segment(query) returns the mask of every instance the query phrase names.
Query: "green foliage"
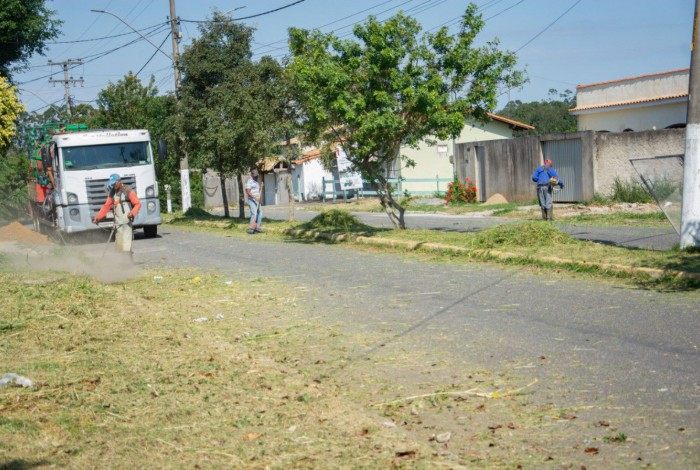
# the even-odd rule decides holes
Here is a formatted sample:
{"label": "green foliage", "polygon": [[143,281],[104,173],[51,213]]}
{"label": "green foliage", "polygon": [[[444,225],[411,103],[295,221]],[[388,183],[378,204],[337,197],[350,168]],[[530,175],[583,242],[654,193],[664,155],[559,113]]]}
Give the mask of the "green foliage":
{"label": "green foliage", "polygon": [[[220,13],[214,13],[212,21],[200,25],[200,35],[183,53],[181,62],[183,75],[178,128],[186,138],[184,144],[189,152],[192,163],[202,169],[214,169],[224,176],[239,175],[260,164],[264,158],[274,153],[275,148],[284,132],[280,123],[284,105],[284,80],[282,67],[270,57],[263,57],[258,63],[251,60],[251,40],[254,29],[233,21],[230,17]],[[228,205],[224,207],[228,216]]]}
{"label": "green foliage", "polygon": [[476,201],[476,195],[477,191],[476,187],[470,178],[466,178],[464,184],[455,177],[454,181],[448,184],[448,189],[445,198],[446,204],[457,205],[477,202]]}
{"label": "green foliage", "polygon": [[650,194],[642,184],[635,180],[624,181],[618,177],[616,177],[613,184],[613,191],[610,199],[615,202],[630,203],[649,203],[654,202]]}
{"label": "green foliage", "polygon": [[27,157],[23,150],[16,147],[11,147],[6,150],[4,155],[0,155],[0,188],[2,188],[3,195],[0,199],[0,220],[11,220],[26,215],[28,199],[27,185],[29,174],[29,166]]}
{"label": "green foliage", "polygon": [[290,48],[292,55],[288,70],[294,80],[304,119],[305,130],[312,141],[323,144],[323,153],[328,164],[331,159],[333,147],[339,142],[349,152],[348,158],[365,180],[378,186],[382,203],[394,224],[403,228],[403,207],[393,198],[385,170],[399,160],[401,146],[415,147],[428,136],[444,139],[459,135],[467,118],[486,120],[486,113],[496,107],[498,87],[513,87],[522,84],[522,74],[515,70],[516,55],[500,51],[496,40],[476,46],[476,37],[485,25],[474,4],[470,4],[465,11],[458,33],[452,37],[445,26],[434,33],[421,34],[421,27],[415,19],[400,13],[383,22],[373,17],[354,27],[355,39],[344,40],[331,34],[294,28],[290,29]]}
{"label": "green foliage", "polygon": [[523,247],[545,247],[563,244],[575,244],[577,241],[567,234],[559,230],[550,223],[538,221],[531,221],[522,223],[501,225],[476,233],[473,237],[472,242],[472,246],[476,248]]}
{"label": "green foliage", "polygon": [[577,120],[568,110],[575,106],[575,98],[569,89],[560,94],[556,89],[550,89],[548,98],[540,101],[524,102],[518,100],[508,102],[498,114],[533,125],[535,130],[518,131],[515,133],[520,135],[529,134],[538,134],[572,132],[577,130]]}
{"label": "green foliage", "polygon": [[0,75],[0,155],[2,154],[16,134],[17,129],[16,122],[19,116],[24,110],[24,109],[17,96],[16,88],[9,83],[6,78]]}
{"label": "green foliage", "polygon": [[335,230],[351,231],[361,229],[370,229],[362,223],[353,215],[346,211],[337,209],[330,209],[319,214],[310,221],[304,224],[303,227],[307,229],[317,229],[324,230],[328,229]]}
{"label": "green foliage", "polygon": [[46,42],[58,36],[61,21],[55,18],[55,12],[47,8],[44,0],[0,0],[0,75],[10,76],[12,72],[22,70],[27,66],[29,58],[35,54],[44,54]]}
{"label": "green foliage", "polygon": [[627,441],[627,435],[623,432],[619,432],[618,434],[610,436],[605,436],[603,437],[603,441],[609,443],[623,443]]}

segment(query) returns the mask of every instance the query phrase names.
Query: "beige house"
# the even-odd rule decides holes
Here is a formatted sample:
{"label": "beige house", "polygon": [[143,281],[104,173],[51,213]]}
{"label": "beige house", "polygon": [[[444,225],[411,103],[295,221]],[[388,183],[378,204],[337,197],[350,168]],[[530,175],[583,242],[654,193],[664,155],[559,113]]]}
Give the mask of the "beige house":
{"label": "beige house", "polygon": [[453,163],[454,149],[457,144],[468,142],[486,141],[512,138],[514,130],[532,130],[534,127],[524,123],[489,112],[490,121],[483,123],[473,123],[465,125],[460,135],[453,140],[439,141],[434,145],[425,143],[417,149],[407,147],[401,148],[401,154],[414,162],[416,167],[403,166],[400,170],[400,176],[404,179],[401,190],[406,190],[414,194],[432,194],[438,191],[442,192],[446,191],[448,183],[453,180],[455,173]]}
{"label": "beige house", "polygon": [[595,131],[622,132],[664,129],[685,127],[687,116],[688,100],[689,68],[669,71],[577,86],[576,97],[576,107],[571,109],[571,113],[577,116],[579,131],[591,130]]}

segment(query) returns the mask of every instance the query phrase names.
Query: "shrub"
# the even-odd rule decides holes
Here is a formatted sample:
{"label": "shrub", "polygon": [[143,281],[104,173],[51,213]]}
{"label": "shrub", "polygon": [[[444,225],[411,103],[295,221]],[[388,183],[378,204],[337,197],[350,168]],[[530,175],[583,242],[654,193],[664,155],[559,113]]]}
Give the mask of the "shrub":
{"label": "shrub", "polygon": [[475,234],[472,239],[472,247],[477,248],[522,247],[532,246],[544,247],[562,244],[568,244],[575,243],[575,240],[569,235],[561,231],[549,223],[537,221],[501,225],[484,230]]}
{"label": "shrub", "polygon": [[448,184],[448,189],[445,198],[446,203],[451,205],[471,203],[476,202],[476,187],[470,178],[466,178],[464,183],[460,182],[456,177],[454,181]]}
{"label": "shrub", "polygon": [[613,192],[611,198],[612,201],[626,203],[647,203],[654,202],[650,194],[642,184],[634,180],[624,181],[617,177],[616,177],[613,184]]}

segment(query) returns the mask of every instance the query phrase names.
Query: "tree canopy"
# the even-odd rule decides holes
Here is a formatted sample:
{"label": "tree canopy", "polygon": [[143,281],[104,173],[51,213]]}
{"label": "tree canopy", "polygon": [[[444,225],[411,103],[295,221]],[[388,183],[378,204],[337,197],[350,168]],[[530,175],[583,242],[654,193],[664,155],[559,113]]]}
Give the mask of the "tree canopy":
{"label": "tree canopy", "polygon": [[539,134],[569,132],[575,132],[577,128],[576,118],[568,111],[575,106],[575,98],[571,90],[566,90],[561,93],[555,89],[549,89],[548,98],[538,101],[524,102],[517,100],[508,102],[499,114],[533,125],[535,130],[520,131],[516,134]]}
{"label": "tree canopy", "polygon": [[382,205],[395,225],[404,229],[404,209],[392,195],[393,188],[387,179],[386,169],[400,157],[401,146],[415,147],[430,136],[445,139],[459,134],[467,118],[486,120],[486,113],[496,108],[499,87],[515,87],[523,82],[522,74],[515,69],[516,59],[514,54],[499,50],[497,39],[476,47],[475,40],[485,24],[474,4],[470,4],[463,15],[459,31],[452,36],[445,26],[433,33],[421,34],[420,24],[414,19],[401,13],[383,22],[372,17],[354,28],[355,39],[344,39],[315,30],[290,29],[291,60],[289,66],[297,90],[306,132],[311,139],[323,145],[323,152],[327,159],[332,159],[332,148],[339,143],[346,150],[350,161],[366,181],[377,184]]}
{"label": "tree canopy", "polygon": [[0,74],[10,78],[12,72],[26,68],[29,58],[34,54],[44,54],[46,42],[58,36],[61,21],[55,18],[55,12],[47,8],[45,0],[0,0]]}
{"label": "tree canopy", "polygon": [[[273,151],[282,131],[279,127],[282,103],[280,89],[282,85],[282,67],[268,56],[255,63],[251,58],[251,41],[253,29],[233,21],[226,15],[215,13],[211,21],[200,26],[200,35],[182,54],[182,85],[180,97],[180,125],[193,163],[204,169],[211,168],[218,171],[222,184],[222,193],[225,194],[224,181],[228,175],[240,175],[254,167]],[[223,202],[228,216],[227,200]]]}
{"label": "tree canopy", "polygon": [[3,155],[8,146],[9,146],[17,131],[17,121],[21,113],[25,111],[17,96],[16,88],[9,83],[3,76],[0,76],[0,155]]}

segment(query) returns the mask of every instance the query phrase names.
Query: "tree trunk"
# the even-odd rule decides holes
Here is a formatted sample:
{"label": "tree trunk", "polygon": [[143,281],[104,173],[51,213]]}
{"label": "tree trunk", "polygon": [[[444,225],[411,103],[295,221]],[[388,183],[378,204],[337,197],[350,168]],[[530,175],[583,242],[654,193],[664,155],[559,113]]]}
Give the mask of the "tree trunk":
{"label": "tree trunk", "polygon": [[293,181],[291,171],[289,173],[285,178],[285,183],[287,187],[288,196],[289,200],[288,215],[288,221],[295,221],[295,212],[293,188]]}
{"label": "tree trunk", "polygon": [[378,178],[379,190],[379,195],[381,204],[395,228],[402,229],[406,229],[404,216],[405,210],[393,197],[391,193],[391,184],[383,177]]}
{"label": "tree trunk", "polygon": [[286,157],[288,166],[288,170],[289,174],[285,180],[287,188],[289,201],[288,218],[290,222],[295,220],[295,210],[294,203],[295,205],[293,190],[293,184],[291,150],[291,136],[288,130],[285,134],[286,140]]}
{"label": "tree trunk", "polygon": [[226,189],[226,178],[222,171],[219,173],[222,195],[222,201],[224,209],[224,217],[228,218],[230,217],[228,197]]}
{"label": "tree trunk", "polygon": [[239,216],[240,219],[245,219],[245,202],[244,195],[243,174],[239,172],[236,177],[238,188],[238,194]]}

